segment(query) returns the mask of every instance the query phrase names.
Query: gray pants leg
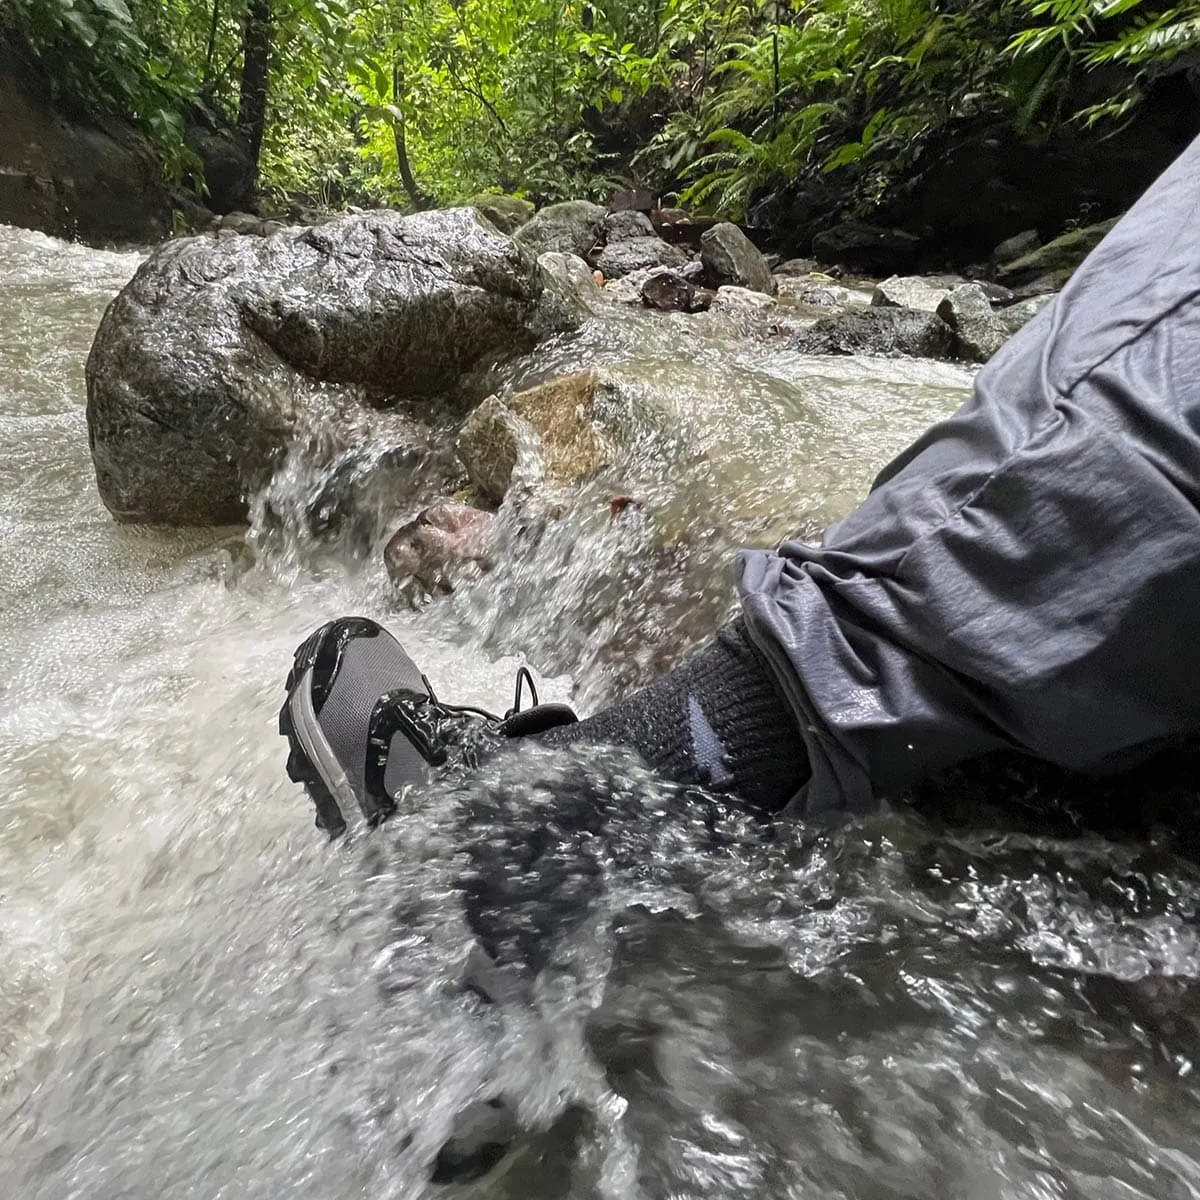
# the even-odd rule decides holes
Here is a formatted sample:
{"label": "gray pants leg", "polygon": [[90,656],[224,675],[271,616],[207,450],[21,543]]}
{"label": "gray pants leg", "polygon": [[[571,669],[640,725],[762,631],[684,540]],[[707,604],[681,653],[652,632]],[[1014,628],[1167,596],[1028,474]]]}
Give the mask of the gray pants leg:
{"label": "gray pants leg", "polygon": [[1156,183],[1085,262],[1055,302],[980,371],[971,400],[884,470],[864,504],[828,532],[820,548],[798,543],[741,555],[736,573],[752,638],[768,656],[791,700],[808,742],[814,773],[799,806],[805,814],[866,808],[877,798],[962,759],[1007,746],[1071,770],[1100,771],[1127,764],[1162,740],[1200,729],[1200,152],[1199,140]]}

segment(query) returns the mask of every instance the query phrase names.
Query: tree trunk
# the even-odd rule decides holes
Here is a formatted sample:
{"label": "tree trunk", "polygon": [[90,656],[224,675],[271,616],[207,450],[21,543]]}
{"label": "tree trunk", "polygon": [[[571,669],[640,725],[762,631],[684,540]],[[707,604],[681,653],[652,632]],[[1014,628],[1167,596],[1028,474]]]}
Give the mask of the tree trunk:
{"label": "tree trunk", "polygon": [[257,179],[259,158],[265,125],[269,77],[269,66],[273,36],[273,24],[271,0],[248,0],[242,38],[243,59],[237,127],[249,156],[251,168],[246,190],[248,201]]}
{"label": "tree trunk", "polygon": [[408,157],[403,117],[405,100],[403,69],[398,54],[393,59],[393,105],[398,115],[393,117],[392,126],[400,178],[412,205],[419,210],[429,207],[429,201],[420,188],[413,174]]}

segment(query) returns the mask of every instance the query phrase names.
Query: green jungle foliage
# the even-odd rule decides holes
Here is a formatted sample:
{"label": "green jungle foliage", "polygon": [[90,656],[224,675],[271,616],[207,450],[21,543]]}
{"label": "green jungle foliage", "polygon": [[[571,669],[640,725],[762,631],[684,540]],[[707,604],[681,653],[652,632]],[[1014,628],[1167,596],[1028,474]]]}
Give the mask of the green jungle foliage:
{"label": "green jungle foliage", "polygon": [[[1180,54],[1200,48],[1200,3],[1133,0],[434,0],[19,0],[6,0],[0,20],[39,57],[67,100],[120,113],[146,129],[175,178],[187,177],[197,164],[185,141],[186,126],[202,118],[238,132],[257,156],[260,188],[268,194],[301,194],[320,204],[384,200],[421,206],[497,189],[544,200],[600,193],[628,183],[676,193],[685,203],[736,216],[762,188],[806,176],[838,173],[855,196],[878,197],[946,123],[981,116],[998,116],[1028,134],[1065,122],[1118,122],[1135,109],[1149,80]],[[1103,79],[1102,99],[1077,103],[1083,78]]]}

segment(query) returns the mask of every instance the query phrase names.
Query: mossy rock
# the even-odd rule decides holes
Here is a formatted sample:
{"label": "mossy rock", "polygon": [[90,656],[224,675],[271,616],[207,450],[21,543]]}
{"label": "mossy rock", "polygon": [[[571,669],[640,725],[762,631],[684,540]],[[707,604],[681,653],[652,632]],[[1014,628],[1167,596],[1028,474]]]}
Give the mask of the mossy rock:
{"label": "mossy rock", "polygon": [[1005,285],[1015,287],[1043,278],[1048,282],[1044,290],[1056,290],[1063,285],[1074,271],[1117,223],[1115,218],[1098,224],[1071,230],[1041,247],[1017,259],[1000,269],[997,276]]}
{"label": "mossy rock", "polygon": [[467,201],[468,206],[475,208],[501,232],[511,235],[524,225],[533,217],[535,210],[533,203],[515,196],[495,194],[480,194]]}

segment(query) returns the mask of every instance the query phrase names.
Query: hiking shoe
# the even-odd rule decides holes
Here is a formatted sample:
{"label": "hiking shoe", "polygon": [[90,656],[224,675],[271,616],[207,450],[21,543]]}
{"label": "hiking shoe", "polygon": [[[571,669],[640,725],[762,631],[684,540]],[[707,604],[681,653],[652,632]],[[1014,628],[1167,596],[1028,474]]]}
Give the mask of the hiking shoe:
{"label": "hiking shoe", "polygon": [[[316,807],[316,825],[336,838],[346,829],[346,813],[357,807],[370,827],[389,817],[406,787],[425,785],[437,770],[463,757],[463,747],[483,744],[488,733],[499,739],[534,735],[578,719],[568,706],[540,703],[528,668],[519,668],[513,707],[502,717],[475,706],[446,704],[437,698],[429,682],[396,639],[375,621],[361,617],[344,617],[324,624],[298,647],[286,682],[287,698],[279,714],[279,731],[289,742],[288,778],[305,786]],[[533,706],[521,708],[527,688]]]}

